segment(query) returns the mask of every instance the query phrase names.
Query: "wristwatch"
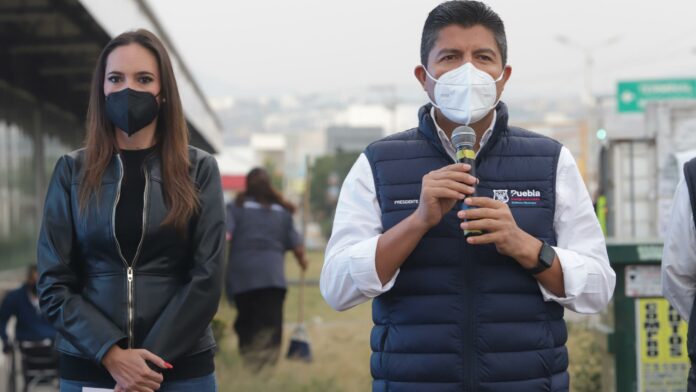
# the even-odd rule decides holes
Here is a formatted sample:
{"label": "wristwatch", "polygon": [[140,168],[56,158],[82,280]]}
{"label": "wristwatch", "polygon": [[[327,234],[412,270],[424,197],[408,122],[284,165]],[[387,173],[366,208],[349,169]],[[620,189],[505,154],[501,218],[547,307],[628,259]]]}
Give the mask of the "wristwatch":
{"label": "wristwatch", "polygon": [[543,242],[538,258],[538,261],[536,266],[532,268],[526,269],[531,275],[535,275],[540,273],[546,270],[551,267],[553,263],[556,256],[556,252],[550,245],[545,242]]}

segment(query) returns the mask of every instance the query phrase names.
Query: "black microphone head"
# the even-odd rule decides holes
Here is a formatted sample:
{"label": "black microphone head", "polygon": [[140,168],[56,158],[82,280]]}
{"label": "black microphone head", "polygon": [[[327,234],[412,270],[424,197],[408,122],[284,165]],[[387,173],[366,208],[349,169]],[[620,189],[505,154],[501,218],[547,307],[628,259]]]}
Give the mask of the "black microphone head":
{"label": "black microphone head", "polygon": [[459,126],[454,129],[451,139],[453,146],[454,144],[455,149],[459,149],[464,147],[468,147],[472,149],[476,141],[476,136],[475,132],[471,127],[465,126]]}

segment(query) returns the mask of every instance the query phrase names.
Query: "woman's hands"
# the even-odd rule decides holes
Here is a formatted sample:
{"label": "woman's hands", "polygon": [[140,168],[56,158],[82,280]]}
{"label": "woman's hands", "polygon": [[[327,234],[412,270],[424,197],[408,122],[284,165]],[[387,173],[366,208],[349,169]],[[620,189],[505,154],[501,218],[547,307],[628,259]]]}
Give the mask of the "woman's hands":
{"label": "woman's hands", "polygon": [[159,390],[161,384],[163,380],[162,374],[156,372],[149,367],[146,360],[163,369],[171,369],[173,366],[149,351],[144,349],[122,349],[118,346],[114,345],[103,358],[102,363],[117,383],[115,392],[153,392]]}

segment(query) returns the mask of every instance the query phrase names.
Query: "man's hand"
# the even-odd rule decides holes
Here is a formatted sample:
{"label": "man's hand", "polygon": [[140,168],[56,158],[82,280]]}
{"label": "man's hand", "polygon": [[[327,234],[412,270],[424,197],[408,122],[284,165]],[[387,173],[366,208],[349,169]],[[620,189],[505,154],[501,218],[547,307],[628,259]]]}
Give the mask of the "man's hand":
{"label": "man's hand", "polygon": [[[469,244],[495,244],[497,251],[502,254],[513,258],[525,269],[534,268],[538,263],[539,253],[543,244],[541,241],[527,233],[518,227],[507,204],[485,197],[474,197],[466,199],[465,203],[470,206],[479,207],[458,212],[458,216],[461,220],[465,218],[469,221],[461,223],[462,229],[483,230],[483,235],[466,237]],[[563,272],[557,256],[551,267],[544,271],[533,276],[546,288],[557,297],[565,297],[565,293]]]}
{"label": "man's hand", "polygon": [[308,258],[307,260],[305,249],[303,245],[299,245],[292,249],[292,250],[295,257],[302,271],[306,271],[308,267]]}
{"label": "man's hand", "polygon": [[391,279],[428,230],[439,223],[443,216],[452,209],[457,201],[462,199],[466,196],[474,193],[473,185],[477,183],[477,179],[469,174],[470,164],[456,163],[431,172],[425,175],[422,180],[420,199],[417,209],[403,220],[382,234],[378,239],[375,260],[377,275],[383,286]]}
{"label": "man's hand", "polygon": [[298,259],[298,263],[302,271],[306,271],[308,267],[308,261],[306,257],[304,255],[302,258]]}
{"label": "man's hand", "polygon": [[163,369],[171,369],[172,365],[145,349],[122,349],[115,344],[106,354],[102,362],[111,375],[117,383],[115,391],[132,392],[153,392],[159,390],[163,377],[161,374],[154,371],[147,365],[146,360]]}
{"label": "man's hand", "polygon": [[444,215],[452,209],[457,201],[464,199],[468,195],[473,194],[475,190],[473,186],[477,183],[477,179],[469,174],[470,165],[466,164],[456,163],[431,172],[423,177],[419,204],[414,214],[418,221],[428,228],[430,228],[438,224]]}
{"label": "man's hand", "polygon": [[519,228],[507,204],[485,197],[470,197],[465,202],[468,206],[479,207],[458,212],[458,218],[468,220],[460,225],[462,229],[475,230],[482,230],[484,234],[477,236],[471,236],[467,238],[469,244],[495,244],[497,251],[502,254],[513,258],[523,267],[527,269],[536,267],[542,242]]}

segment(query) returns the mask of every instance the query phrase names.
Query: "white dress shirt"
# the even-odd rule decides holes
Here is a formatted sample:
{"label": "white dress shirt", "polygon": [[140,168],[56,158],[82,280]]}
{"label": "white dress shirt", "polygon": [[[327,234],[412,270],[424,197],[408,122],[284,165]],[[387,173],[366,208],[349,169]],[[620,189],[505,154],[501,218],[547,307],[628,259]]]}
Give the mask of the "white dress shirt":
{"label": "white dress shirt", "polygon": [[669,231],[664,244],[662,262],[662,293],[677,310],[684,320],[688,322],[696,293],[696,230],[694,226],[693,214],[686,182],[682,179],[677,187],[673,201]]}
{"label": "white dress shirt", "polygon": [[[327,302],[336,310],[348,309],[390,290],[393,286],[399,271],[383,286],[377,275],[375,262],[377,242],[383,231],[381,220],[381,210],[377,199],[371,166],[365,155],[361,154],[345,179],[339,196],[331,238],[328,242],[320,280],[320,289]],[[593,209],[591,200],[570,151],[563,146],[557,167],[554,227],[558,243],[555,249],[563,271],[565,297],[557,297],[539,284],[545,301],[555,301],[567,308],[580,313],[595,313],[605,308],[612,296],[615,284],[615,274],[609,265],[604,236]],[[445,132],[435,123],[441,143],[449,155],[456,161],[455,150]],[[496,120],[495,115],[492,124],[484,134],[480,143],[481,148],[489,139]]]}

